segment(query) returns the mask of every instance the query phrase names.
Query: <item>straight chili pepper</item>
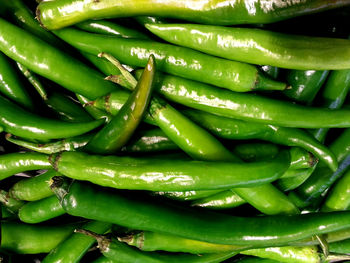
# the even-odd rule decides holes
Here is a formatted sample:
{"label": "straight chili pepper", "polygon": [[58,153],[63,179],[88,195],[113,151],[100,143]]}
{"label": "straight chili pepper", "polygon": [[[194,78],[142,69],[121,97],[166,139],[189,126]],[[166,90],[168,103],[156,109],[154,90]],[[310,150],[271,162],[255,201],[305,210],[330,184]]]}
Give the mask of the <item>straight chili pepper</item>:
{"label": "straight chili pepper", "polygon": [[350,228],[350,212],[341,212],[309,214],[286,216],[270,216],[249,218],[231,216],[207,211],[195,212],[186,208],[146,201],[144,197],[137,198],[123,195],[94,187],[90,184],[75,182],[71,184],[55,179],[52,188],[61,201],[62,206],[68,214],[96,220],[102,220],[134,229],[154,231],[177,235],[187,238],[220,244],[260,246],[264,247],[283,245],[313,236]]}
{"label": "straight chili pepper", "polygon": [[106,112],[99,109],[91,105],[90,104],[91,101],[82,95],[76,94],[76,96],[79,101],[83,106],[86,111],[95,119],[105,119],[107,123],[112,119],[111,115]]}
{"label": "straight chili pepper", "polygon": [[123,157],[109,156],[102,157],[76,152],[64,152],[51,158],[52,166],[59,172],[66,176],[80,180],[87,180],[99,185],[125,189],[137,189],[157,191],[175,191],[198,190],[205,190],[236,187],[247,187],[259,185],[273,181],[279,177],[287,170],[290,161],[288,152],[282,152],[275,158],[268,162],[261,162],[245,164],[239,163],[172,160]]}
{"label": "straight chili pepper", "polygon": [[109,83],[103,79],[103,75],[96,71],[86,66],[81,62],[61,51],[55,48],[33,35],[13,25],[0,18],[0,50],[14,60],[19,62],[34,72],[51,80],[72,91],[93,99],[106,94],[116,87],[111,83]]}
{"label": "straight chili pepper", "polygon": [[24,202],[16,199],[11,196],[10,195],[9,193],[3,190],[0,190],[0,205],[1,203],[3,208],[4,206],[8,212],[9,211],[12,214],[17,214],[19,209],[26,203]]}
{"label": "straight chili pepper", "polygon": [[320,38],[285,34],[253,28],[236,28],[191,24],[147,24],[146,28],[159,37],[171,43],[195,49],[211,55],[253,64],[276,66],[282,68],[305,70],[332,70],[346,69],[350,68],[350,40],[330,38]]}
{"label": "straight chili pepper", "polygon": [[336,0],[331,3],[327,0],[309,0],[305,1],[281,2],[278,0],[269,1],[249,2],[229,0],[209,1],[184,0],[178,1],[167,1],[161,2],[153,0],[134,1],[127,1],[115,0],[111,1],[101,0],[98,2],[85,1],[81,3],[77,0],[66,0],[58,2],[46,1],[41,2],[37,9],[37,16],[41,24],[49,30],[65,27],[87,19],[97,19],[115,17],[122,17],[146,15],[160,16],[183,19],[199,23],[224,25],[243,24],[271,23],[302,15],[319,12],[326,10],[348,5],[350,3],[345,0]]}
{"label": "straight chili pepper", "polygon": [[144,71],[135,89],[116,116],[94,136],[84,148],[89,152],[105,154],[114,152],[118,150],[126,144],[141,121],[151,99],[152,90],[155,71],[155,60],[153,55],[151,55]]}
{"label": "straight chili pepper", "polygon": [[187,78],[207,83],[228,89],[240,92],[244,92],[261,89],[266,90],[283,90],[287,87],[285,83],[278,82],[270,79],[261,74],[255,66],[219,58],[204,54],[190,49],[152,41],[125,39],[111,36],[107,37],[102,35],[94,34],[81,31],[71,28],[54,31],[57,36],[80,50],[96,55],[102,52],[110,53],[123,63],[133,66],[145,66],[150,55],[153,54],[156,59],[157,68],[162,71]]}
{"label": "straight chili pepper", "polygon": [[80,135],[90,131],[101,125],[105,121],[101,120],[96,120],[88,122],[78,123],[71,123],[45,118],[28,112],[4,98],[0,95],[0,110],[1,114],[0,119],[0,125],[5,129],[3,130],[14,135],[33,140],[34,139],[41,140],[65,138]]}
{"label": "straight chili pepper", "polygon": [[28,152],[23,153],[14,153],[4,154],[0,155],[0,180],[2,180],[17,173],[27,171],[41,169],[47,169],[51,167],[49,160],[49,156],[40,153]]}

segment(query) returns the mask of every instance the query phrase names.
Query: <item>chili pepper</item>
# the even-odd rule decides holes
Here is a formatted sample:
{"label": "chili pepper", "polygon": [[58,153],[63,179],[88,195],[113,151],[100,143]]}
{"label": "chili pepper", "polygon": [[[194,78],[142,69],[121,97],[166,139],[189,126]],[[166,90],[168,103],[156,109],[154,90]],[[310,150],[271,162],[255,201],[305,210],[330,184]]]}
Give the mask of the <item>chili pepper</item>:
{"label": "chili pepper", "polygon": [[175,262],[203,262],[208,263],[221,262],[238,254],[234,252],[228,252],[220,254],[195,255],[185,254],[161,254],[154,252],[142,252],[139,250],[129,246],[116,240],[112,240],[100,235],[98,235],[90,231],[83,230],[79,230],[79,232],[93,237],[97,240],[99,248],[103,255],[108,258],[116,261],[128,263],[137,261],[147,263]]}
{"label": "chili pepper", "polygon": [[60,120],[71,122],[87,122],[92,120],[91,116],[79,105],[73,101],[70,97],[64,95],[56,92],[55,92],[53,93],[52,93],[47,97],[46,104],[58,115]]}
{"label": "chili pepper", "polygon": [[167,17],[183,19],[199,23],[226,25],[252,23],[252,24],[263,23],[271,23],[302,15],[323,11],[347,5],[348,1],[339,0],[333,1],[331,5],[327,0],[318,1],[294,2],[282,3],[278,1],[268,2],[256,2],[252,3],[238,2],[230,0],[222,0],[214,2],[182,1],[170,1],[162,2],[151,0],[142,2],[132,1],[127,2],[118,0],[111,1],[87,2],[82,4],[76,0],[65,0],[67,1],[53,2],[41,2],[37,9],[37,16],[41,24],[46,28],[50,30],[68,26],[87,19],[97,19],[115,17],[122,17],[146,15]]}
{"label": "chili pepper", "polygon": [[345,239],[347,240],[344,240],[332,243],[329,244],[329,248],[330,252],[345,254],[349,254],[350,252],[350,239]]}
{"label": "chili pepper", "polygon": [[332,188],[326,199],[324,205],[323,203],[322,211],[332,211],[343,210],[347,210],[350,205],[350,171],[348,171],[337,182]]}
{"label": "chili pepper", "polygon": [[291,89],[285,90],[284,93],[287,97],[292,98],[292,100],[301,103],[308,105],[311,105],[312,102],[325,81],[329,73],[327,70],[323,71],[309,70],[304,71],[298,70],[292,70],[287,73],[287,82],[291,85]]}
{"label": "chili pepper", "polygon": [[1,219],[5,219],[10,218],[14,216],[13,213],[10,212],[4,205],[0,203],[0,207],[1,209],[0,214],[1,212],[0,217]]}
{"label": "chili pepper", "polygon": [[34,177],[28,178],[23,179],[13,185],[9,190],[10,196],[15,198],[19,200],[32,201],[36,201],[54,195],[50,188],[48,183],[52,177],[56,176],[60,176],[60,174],[54,170],[51,169],[46,172],[41,174]]}
{"label": "chili pepper", "polygon": [[12,65],[7,57],[1,52],[0,53],[0,92],[8,98],[22,106],[28,109],[32,110],[34,106],[32,98],[29,95],[27,91],[24,87],[24,84],[19,80],[19,76]]}
{"label": "chili pepper", "polygon": [[83,106],[86,111],[95,119],[105,119],[107,123],[109,122],[112,117],[111,116],[111,115],[91,105],[89,100],[83,96],[78,94],[76,94],[76,96],[79,101]]}
{"label": "chili pepper", "polygon": [[337,171],[335,172],[330,171],[327,167],[318,166],[310,177],[299,187],[289,194],[289,197],[300,207],[305,207],[311,204],[311,202],[320,197],[322,193],[328,190],[331,185],[339,178],[343,175],[347,168],[350,164],[350,149],[349,145],[350,141],[350,129],[346,129],[329,147],[332,152],[336,155],[338,162],[341,162]]}
{"label": "chili pepper", "polygon": [[15,144],[37,152],[48,154],[57,153],[57,152],[66,151],[75,151],[85,146],[94,135],[95,134],[89,133],[88,134],[84,134],[79,136],[69,138],[59,141],[52,142],[46,143],[35,143],[28,141],[23,140],[18,138],[14,138],[11,134],[6,134],[5,138],[10,142]]}
{"label": "chili pepper", "polygon": [[153,55],[151,55],[148,62],[145,70],[133,92],[115,117],[94,136],[84,148],[88,151],[96,153],[101,153],[103,154],[115,152],[125,145],[130,138],[140,122],[147,108],[151,98],[153,83],[153,79],[155,72],[155,60]]}
{"label": "chili pepper", "polygon": [[0,18],[0,50],[13,59],[22,64],[34,72],[51,80],[72,91],[93,99],[106,94],[114,89],[114,85],[105,81],[100,73],[86,66],[81,62],[59,50],[51,46],[42,40],[19,28]]}
{"label": "chili pepper", "polygon": [[257,257],[243,257],[245,258],[241,258],[238,260],[234,261],[234,263],[282,263],[282,262],[270,259],[266,259]]}
{"label": "chili pepper", "polygon": [[55,195],[36,201],[28,202],[19,209],[18,214],[19,218],[22,222],[27,223],[33,224],[40,223],[59,216],[64,214],[65,212],[61,206],[56,196]]}
{"label": "chili pepper", "polygon": [[149,40],[150,38],[145,34],[136,30],[129,28],[124,27],[116,23],[106,20],[101,20],[97,21],[92,20],[88,21],[85,21],[74,25],[78,28],[92,33],[96,33],[108,35],[116,36],[124,38],[132,38]]}
{"label": "chili pepper", "polygon": [[246,201],[239,196],[239,195],[234,192],[234,189],[229,189],[229,190],[218,192],[220,193],[215,193],[211,194],[199,199],[197,199],[191,202],[191,206],[208,208],[211,209],[215,210],[228,209],[234,208],[246,203]]}
{"label": "chili pepper", "polygon": [[36,225],[32,225],[16,222],[6,222],[2,221],[1,224],[1,249],[8,250],[14,252],[18,254],[29,254],[48,253],[54,248],[62,241],[67,238],[78,225],[79,224],[62,225],[58,226]]}
{"label": "chili pepper", "polygon": [[30,152],[24,153],[14,153],[4,154],[0,155],[0,180],[2,180],[17,173],[33,170],[42,169],[47,169],[51,167],[49,160],[48,161],[49,156],[43,154]]}
{"label": "chili pepper", "polygon": [[16,199],[11,196],[10,195],[9,193],[3,190],[0,190],[0,203],[1,203],[3,207],[5,207],[7,211],[8,211],[12,214],[17,214],[18,210],[26,203],[24,202]]}
{"label": "chili pepper", "polygon": [[264,65],[259,67],[261,70],[262,71],[266,74],[271,78],[273,79],[277,79],[279,75],[280,71],[281,70],[277,67],[275,67],[268,65]]}
{"label": "chili pepper", "polygon": [[138,66],[145,67],[148,58],[152,53],[155,57],[158,70],[187,78],[212,84],[224,88],[240,92],[244,92],[261,89],[266,90],[282,90],[286,88],[286,84],[272,80],[259,73],[258,69],[254,66],[238,62],[223,59],[204,54],[190,49],[152,41],[130,39],[126,39],[110,36],[107,39],[106,36],[84,32],[71,28],[55,31],[55,34],[65,41],[80,50],[96,55],[101,52],[109,53],[117,58],[123,63],[133,66]]}
{"label": "chili pepper", "polygon": [[201,111],[187,110],[186,115],[190,117],[194,121],[216,135],[228,139],[247,139],[256,138],[270,141],[276,143],[291,146],[299,146],[311,152],[325,162],[332,170],[336,170],[338,165],[334,154],[326,147],[313,138],[308,134],[301,130],[264,124],[247,122],[218,116]]}
{"label": "chili pepper", "polygon": [[[280,149],[279,148],[276,144],[259,142],[255,143],[251,143],[241,143],[234,146],[232,151],[242,159],[242,160],[250,162],[251,161],[264,160],[273,158],[278,153]],[[291,154],[291,158],[292,160],[292,156]]]}
{"label": "chili pepper", "polygon": [[173,44],[184,46],[216,56],[243,62],[262,65],[269,65],[283,68],[303,70],[332,70],[346,69],[350,68],[350,40],[331,38],[320,38],[285,34],[253,28],[238,28],[192,24],[147,24],[146,28],[159,37]]}
{"label": "chili pepper", "polygon": [[23,109],[0,96],[0,111],[1,113],[0,124],[4,129],[8,133],[33,140],[37,139],[40,140],[55,139],[71,137],[83,134],[96,128],[102,124],[104,120],[96,120],[88,122],[78,123],[70,123],[46,118],[33,114]]}
{"label": "chili pepper", "polygon": [[139,132],[136,137],[135,135],[128,144],[120,150],[126,152],[138,153],[145,152],[145,153],[154,152],[174,150],[178,150],[179,148],[175,143],[166,136],[164,132],[160,129],[155,128],[148,130]]}
{"label": "chili pepper", "polygon": [[137,198],[123,195],[114,191],[112,192],[95,187],[90,184],[76,182],[64,184],[59,178],[55,179],[52,188],[61,201],[62,206],[68,214],[96,220],[102,220],[134,229],[153,231],[177,235],[181,237],[220,244],[262,246],[280,246],[319,234],[343,230],[350,228],[350,212],[342,212],[307,214],[287,216],[243,217],[238,217],[206,211],[196,212],[186,208],[146,201],[144,197]]}
{"label": "chili pepper", "polygon": [[288,177],[283,177],[277,180],[275,184],[279,189],[285,192],[290,191],[295,189],[305,182],[311,175],[314,171],[314,167],[306,169],[290,170],[292,176]]}
{"label": "chili pepper", "polygon": [[191,190],[193,191],[181,191],[183,192],[175,191],[160,191],[152,192],[156,195],[164,196],[171,199],[175,200],[188,201],[199,199],[222,192],[222,190],[207,190],[197,191]]}
{"label": "chili pepper", "polygon": [[[87,251],[95,242],[95,239],[78,233],[74,233],[62,242],[47,255],[42,261],[44,263],[58,262],[63,263],[74,263],[79,262],[82,257]],[[90,221],[82,226],[82,229],[90,230],[99,234],[103,234],[110,229],[112,225],[108,223],[96,221]]]}
{"label": "chili pepper", "polygon": [[276,180],[279,177],[286,171],[289,165],[289,154],[286,152],[282,152],[275,158],[268,162],[261,162],[245,164],[241,163],[219,162],[191,161],[175,160],[153,159],[147,159],[111,156],[101,157],[78,152],[63,152],[63,153],[51,158],[52,165],[59,172],[66,176],[79,180],[87,180],[99,185],[125,189],[133,189],[159,191],[177,191],[196,190],[225,189],[233,187],[249,187],[256,186]]}
{"label": "chili pepper", "polygon": [[36,90],[42,99],[45,100],[47,99],[47,93],[41,82],[37,76],[26,67],[20,63],[18,62],[16,62],[18,68],[27,79],[32,85]]}

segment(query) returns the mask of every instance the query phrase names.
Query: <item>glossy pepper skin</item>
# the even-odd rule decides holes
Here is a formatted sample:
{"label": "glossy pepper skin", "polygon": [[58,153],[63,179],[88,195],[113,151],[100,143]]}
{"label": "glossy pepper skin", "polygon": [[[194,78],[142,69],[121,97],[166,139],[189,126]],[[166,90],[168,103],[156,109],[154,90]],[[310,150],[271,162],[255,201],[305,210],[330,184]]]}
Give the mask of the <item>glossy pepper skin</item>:
{"label": "glossy pepper skin", "polygon": [[85,150],[95,153],[106,154],[116,152],[127,143],[138,126],[142,119],[147,109],[151,99],[153,85],[153,81],[156,68],[154,55],[151,55],[144,71],[134,90],[129,97],[116,116],[113,117],[111,121],[100,130],[89,142],[85,147]]}
{"label": "glossy pepper skin", "polygon": [[0,53],[0,92],[8,98],[17,103],[23,107],[31,110],[34,108],[33,101],[25,87],[24,83],[20,81],[19,75],[10,61],[1,51]]}
{"label": "glossy pepper skin", "polygon": [[0,180],[2,180],[17,173],[27,171],[41,169],[47,169],[51,167],[50,163],[48,159],[49,156],[40,153],[28,152],[23,153],[14,153],[4,154],[0,155]]}
{"label": "glossy pepper skin", "polygon": [[288,152],[282,152],[274,159],[268,162],[260,162],[247,164],[227,162],[214,162],[171,160],[159,159],[106,156],[88,155],[84,153],[74,152],[65,152],[54,156],[50,159],[54,168],[64,175],[79,180],[87,180],[96,184],[115,188],[160,191],[175,191],[198,190],[205,190],[236,187],[242,186],[246,187],[259,185],[273,181],[282,175],[289,166],[289,156]]}
{"label": "glossy pepper skin", "polygon": [[58,196],[65,211],[69,214],[96,220],[102,220],[135,229],[154,231],[177,235],[182,237],[221,244],[238,245],[248,245],[265,247],[283,245],[316,235],[345,229],[350,227],[350,212],[341,212],[309,214],[286,216],[246,217],[238,217],[206,211],[200,213],[181,207],[150,202],[142,198],[127,197],[115,192],[111,192],[88,184],[75,181],[71,184],[57,181],[51,186]]}
{"label": "glossy pepper skin", "polygon": [[12,103],[0,95],[0,126],[2,126],[6,132],[24,138],[41,140],[65,138],[80,135],[90,131],[101,125],[105,121],[101,120],[94,120],[89,122],[75,123],[66,122],[42,117],[35,114],[31,113]]}
{"label": "glossy pepper skin", "polygon": [[99,2],[91,1],[65,0],[58,2],[44,2],[40,3],[37,9],[37,16],[43,26],[50,30],[68,26],[87,19],[148,15],[169,17],[187,20],[199,23],[227,25],[253,23],[270,23],[306,14],[318,12],[325,10],[347,5],[350,3],[346,0],[334,0],[331,4],[326,0],[290,1],[286,2],[281,0],[245,2],[246,1],[220,0],[209,1],[203,0],[160,1],[150,0],[127,1],[115,0],[111,1],[101,0]]}
{"label": "glossy pepper skin", "polygon": [[254,90],[263,89],[282,90],[286,88],[286,84],[269,79],[259,72],[255,66],[210,56],[194,50],[182,47],[151,41],[131,39],[126,39],[111,36],[107,37],[102,35],[85,32],[70,28],[55,31],[56,35],[73,46],[85,52],[96,55],[102,52],[109,53],[114,56],[122,63],[132,66],[145,67],[149,56],[152,54],[155,56],[158,70],[191,79],[208,83],[220,87],[240,92],[246,92]]}
{"label": "glossy pepper skin", "polygon": [[114,89],[114,85],[104,80],[102,74],[86,66],[81,62],[73,58],[61,51],[48,44],[44,41],[20,28],[13,25],[0,18],[0,50],[14,60],[19,62],[34,72],[51,80],[72,91],[93,99],[106,94]]}
{"label": "glossy pepper skin", "polygon": [[346,69],[350,68],[350,40],[330,38],[320,38],[304,36],[291,35],[264,30],[253,28],[235,28],[216,26],[212,26],[193,24],[147,24],[146,27],[153,33],[159,37],[171,43],[195,49],[205,53],[233,60],[254,64],[276,66],[282,68],[305,70],[324,70],[331,69],[335,70]]}

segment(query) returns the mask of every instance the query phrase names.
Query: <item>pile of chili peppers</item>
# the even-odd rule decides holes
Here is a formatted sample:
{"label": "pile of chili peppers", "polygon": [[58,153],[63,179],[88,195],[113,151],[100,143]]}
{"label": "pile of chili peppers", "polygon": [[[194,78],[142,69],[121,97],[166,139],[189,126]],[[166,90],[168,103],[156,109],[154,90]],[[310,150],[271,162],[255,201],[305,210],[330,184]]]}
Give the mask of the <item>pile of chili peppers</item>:
{"label": "pile of chili peppers", "polygon": [[182,262],[299,263],[350,262],[350,102],[348,94],[350,87],[350,0],[129,0],[50,0],[44,1],[2,0],[0,6],[0,189],[1,221],[0,262],[35,262],[52,263],[99,262],[138,263]]}

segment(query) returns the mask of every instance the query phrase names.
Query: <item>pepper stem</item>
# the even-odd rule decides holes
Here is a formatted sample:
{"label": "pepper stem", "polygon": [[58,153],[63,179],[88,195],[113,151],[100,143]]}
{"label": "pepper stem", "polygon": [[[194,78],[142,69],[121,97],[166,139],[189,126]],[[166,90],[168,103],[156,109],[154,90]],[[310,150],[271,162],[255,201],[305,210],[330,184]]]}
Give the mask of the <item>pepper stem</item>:
{"label": "pepper stem", "polygon": [[107,251],[111,242],[111,240],[102,235],[100,235],[96,233],[89,230],[81,229],[75,229],[74,232],[79,233],[95,238],[98,243],[98,248],[99,248],[101,252],[103,252]]}
{"label": "pepper stem", "polygon": [[336,262],[343,261],[347,260],[346,261],[350,260],[350,255],[342,254],[329,254],[326,258],[326,262]]}
{"label": "pepper stem", "polygon": [[[104,52],[100,53],[97,56],[105,58],[115,66],[116,66],[124,77],[131,87],[130,89],[132,90],[136,87],[137,83],[137,81],[131,73],[122,66],[122,65],[116,58],[109,54]],[[125,87],[128,88],[130,87]]]}
{"label": "pepper stem", "polygon": [[329,254],[329,247],[328,243],[326,239],[323,235],[316,235],[316,237],[318,241],[320,244],[320,246],[322,250],[323,254],[325,258],[328,258]]}

